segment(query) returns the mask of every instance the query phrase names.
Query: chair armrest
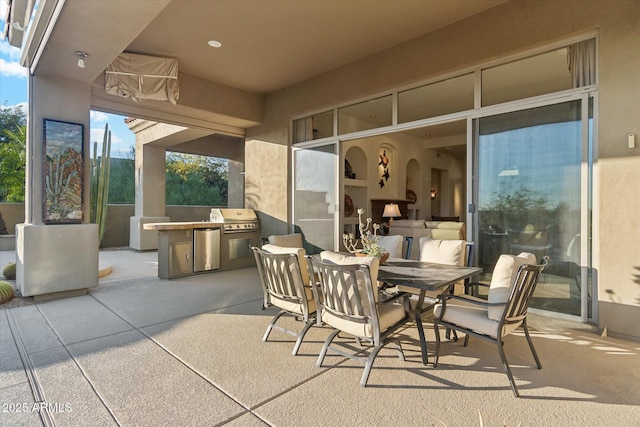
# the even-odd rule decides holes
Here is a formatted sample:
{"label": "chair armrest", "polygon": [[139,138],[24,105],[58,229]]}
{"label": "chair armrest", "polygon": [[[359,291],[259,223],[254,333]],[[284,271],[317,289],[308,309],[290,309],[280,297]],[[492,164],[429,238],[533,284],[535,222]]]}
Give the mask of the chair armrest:
{"label": "chair armrest", "polygon": [[[481,283],[477,282],[472,282],[470,283],[465,283],[465,294],[476,296],[478,296],[474,294],[477,293],[479,287],[488,288],[491,286],[488,284]],[[471,294],[469,291],[473,289],[475,289],[475,292],[471,291]]]}
{"label": "chair armrest", "polygon": [[485,300],[479,300],[468,298],[464,295],[445,294],[441,294],[436,297],[445,305],[447,300],[452,299],[460,300],[477,305],[490,307],[499,306],[505,306],[507,302],[490,303]]}
{"label": "chair armrest", "polygon": [[489,284],[481,283],[477,282],[467,283],[467,287],[471,288],[472,287],[482,287],[489,288],[490,286]]}

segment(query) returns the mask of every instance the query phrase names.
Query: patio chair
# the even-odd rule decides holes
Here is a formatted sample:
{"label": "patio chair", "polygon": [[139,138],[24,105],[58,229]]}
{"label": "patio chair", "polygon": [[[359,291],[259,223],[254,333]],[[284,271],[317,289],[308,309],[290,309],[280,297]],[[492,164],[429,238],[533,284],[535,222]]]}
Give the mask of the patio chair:
{"label": "patio chair", "polygon": [[[446,240],[434,239],[427,237],[422,237],[419,242],[420,246],[419,261],[426,262],[450,265],[470,266],[472,261],[473,243],[462,240]],[[429,310],[437,300],[437,292],[427,292],[423,312]],[[398,290],[402,292],[419,293],[415,288],[398,286]],[[453,290],[455,294],[462,293],[464,283],[456,283]]]}
{"label": "patio chair", "polygon": [[[306,333],[316,320],[316,291],[310,284],[310,279],[307,266],[306,254],[303,248],[289,248],[266,244],[262,249],[254,247],[253,249],[264,293],[264,303],[263,308],[275,306],[281,309],[273,318],[269,324],[263,337],[263,341],[267,341],[272,329],[276,329],[296,337],[296,342],[291,354],[296,355]],[[283,315],[288,315],[300,320],[304,323],[304,327],[299,333],[275,324]]]}
{"label": "patio chair", "polygon": [[285,247],[300,248],[304,248],[302,235],[299,233],[291,233],[293,234],[281,235],[270,235],[268,238],[269,244]]}
{"label": "patio chair", "polygon": [[[404,304],[394,301],[378,302],[378,293],[375,279],[378,268],[378,259],[369,257],[353,257],[322,251],[320,260],[312,258],[313,269],[319,273],[323,302],[320,311],[321,320],[334,329],[325,342],[317,361],[317,366],[321,367],[328,350],[366,364],[360,382],[360,386],[366,386],[371,369],[378,352],[388,343],[395,342],[397,351],[401,360],[405,360],[400,341],[391,335],[408,320],[408,301],[403,297]],[[369,341],[373,346],[367,359],[361,358],[356,355],[330,345],[340,332],[354,336],[357,340]]]}
{"label": "patio chair", "polygon": [[[450,265],[471,266],[474,243],[461,240],[449,240],[433,239],[429,237],[422,237],[419,241],[420,246],[419,255],[419,260],[423,262],[427,262]],[[425,295],[421,311],[423,313],[431,311],[437,301],[437,297],[440,292],[432,292],[428,291]],[[412,294],[412,300],[417,300],[418,289],[401,286],[397,286],[397,291],[402,292],[406,292]],[[466,282],[462,281],[454,284],[451,290],[455,294],[462,294]],[[450,338],[451,330],[447,329],[446,336],[448,340]],[[458,338],[454,330],[454,339],[456,342]]]}
{"label": "patio chair", "polygon": [[401,235],[388,235],[386,236],[380,236],[378,239],[378,243],[385,248],[386,251],[390,253],[390,258],[400,258],[409,259],[410,257],[413,239],[413,237],[405,237]]}
{"label": "patio chair", "polygon": [[449,329],[457,330],[466,334],[464,344],[466,348],[470,336],[477,337],[496,344],[504,368],[515,396],[520,396],[504,352],[503,338],[522,325],[525,335],[538,369],[542,367],[529,334],[526,321],[529,302],[533,294],[540,274],[548,262],[548,257],[544,257],[542,265],[531,264],[529,259],[523,257],[510,255],[501,255],[493,273],[503,277],[510,277],[514,265],[519,265],[510,286],[503,286],[502,281],[495,281],[501,286],[494,286],[493,280],[489,292],[489,300],[485,300],[469,295],[463,295],[443,294],[439,296],[439,302],[434,309],[434,327],[436,335],[436,345],[434,367],[438,364],[440,352],[440,341],[439,326],[442,325]]}

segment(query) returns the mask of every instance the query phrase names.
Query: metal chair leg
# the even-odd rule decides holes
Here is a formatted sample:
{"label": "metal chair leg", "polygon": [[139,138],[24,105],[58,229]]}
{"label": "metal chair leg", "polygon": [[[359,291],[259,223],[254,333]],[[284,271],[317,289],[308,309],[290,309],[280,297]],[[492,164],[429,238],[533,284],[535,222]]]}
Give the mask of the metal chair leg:
{"label": "metal chair leg", "polygon": [[370,372],[374,362],[375,358],[383,346],[384,345],[379,345],[374,348],[371,352],[366,363],[363,374],[361,378],[360,385],[364,387],[366,387],[366,386]]}
{"label": "metal chair leg", "polygon": [[405,361],[405,358],[403,350],[401,344],[400,340],[398,338],[394,338],[393,340],[395,343],[396,350],[398,354],[401,361]]}
{"label": "metal chair leg", "polygon": [[440,338],[440,334],[439,327],[437,319],[434,322],[435,335],[436,339],[436,343],[434,359],[434,368],[437,367],[439,358],[440,348],[441,343]]}
{"label": "metal chair leg", "polygon": [[525,336],[528,342],[531,351],[535,360],[537,368],[540,369],[542,368],[541,363],[539,359],[528,331],[527,323],[526,322],[526,317],[523,322],[523,329],[524,327]]}
{"label": "metal chair leg", "polygon": [[329,336],[325,342],[325,343],[320,353],[317,361],[316,364],[319,367],[321,367],[329,347],[334,338],[337,336],[340,331],[338,330],[334,330]]}
{"label": "metal chair leg", "polygon": [[295,346],[294,347],[292,353],[293,355],[297,355],[297,353],[301,345],[303,338],[314,323],[314,321],[310,321],[305,324],[305,326],[302,330],[298,335]]}
{"label": "metal chair leg", "polygon": [[268,326],[263,337],[263,341],[266,342],[273,328],[278,319],[285,314],[286,314],[286,311],[282,310],[273,317],[272,320]]}
{"label": "metal chair leg", "polygon": [[498,339],[497,344],[499,354],[504,368],[507,375],[513,392],[515,397],[519,397],[519,393],[512,374],[503,348],[503,344],[502,340]]}

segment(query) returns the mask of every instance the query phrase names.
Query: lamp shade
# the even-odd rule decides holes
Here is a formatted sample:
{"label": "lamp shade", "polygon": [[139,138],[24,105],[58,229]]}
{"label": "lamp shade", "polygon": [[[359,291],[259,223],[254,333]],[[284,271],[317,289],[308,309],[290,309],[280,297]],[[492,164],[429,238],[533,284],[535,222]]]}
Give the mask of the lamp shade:
{"label": "lamp shade", "polygon": [[382,217],[386,217],[390,218],[399,217],[401,216],[398,205],[394,203],[390,203],[385,205]]}

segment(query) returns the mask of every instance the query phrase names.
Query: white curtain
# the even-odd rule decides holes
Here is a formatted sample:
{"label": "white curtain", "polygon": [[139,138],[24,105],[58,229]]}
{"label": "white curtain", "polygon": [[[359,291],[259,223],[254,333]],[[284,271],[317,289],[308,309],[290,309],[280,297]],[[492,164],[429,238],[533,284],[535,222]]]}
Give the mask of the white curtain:
{"label": "white curtain", "polygon": [[569,47],[567,55],[568,65],[572,79],[572,83],[574,88],[591,85],[596,83],[596,58],[595,39],[591,39],[583,42],[577,43]]}
{"label": "white curtain", "polygon": [[105,74],[105,88],[107,93],[131,99],[137,102],[147,99],[162,101],[168,101],[175,105],[179,97],[178,74],[178,65],[177,60],[173,59],[126,53],[121,53],[108,67]]}
{"label": "white curtain", "polygon": [[313,119],[311,116],[293,121],[293,143],[297,143],[302,142],[309,141],[313,140]]}

